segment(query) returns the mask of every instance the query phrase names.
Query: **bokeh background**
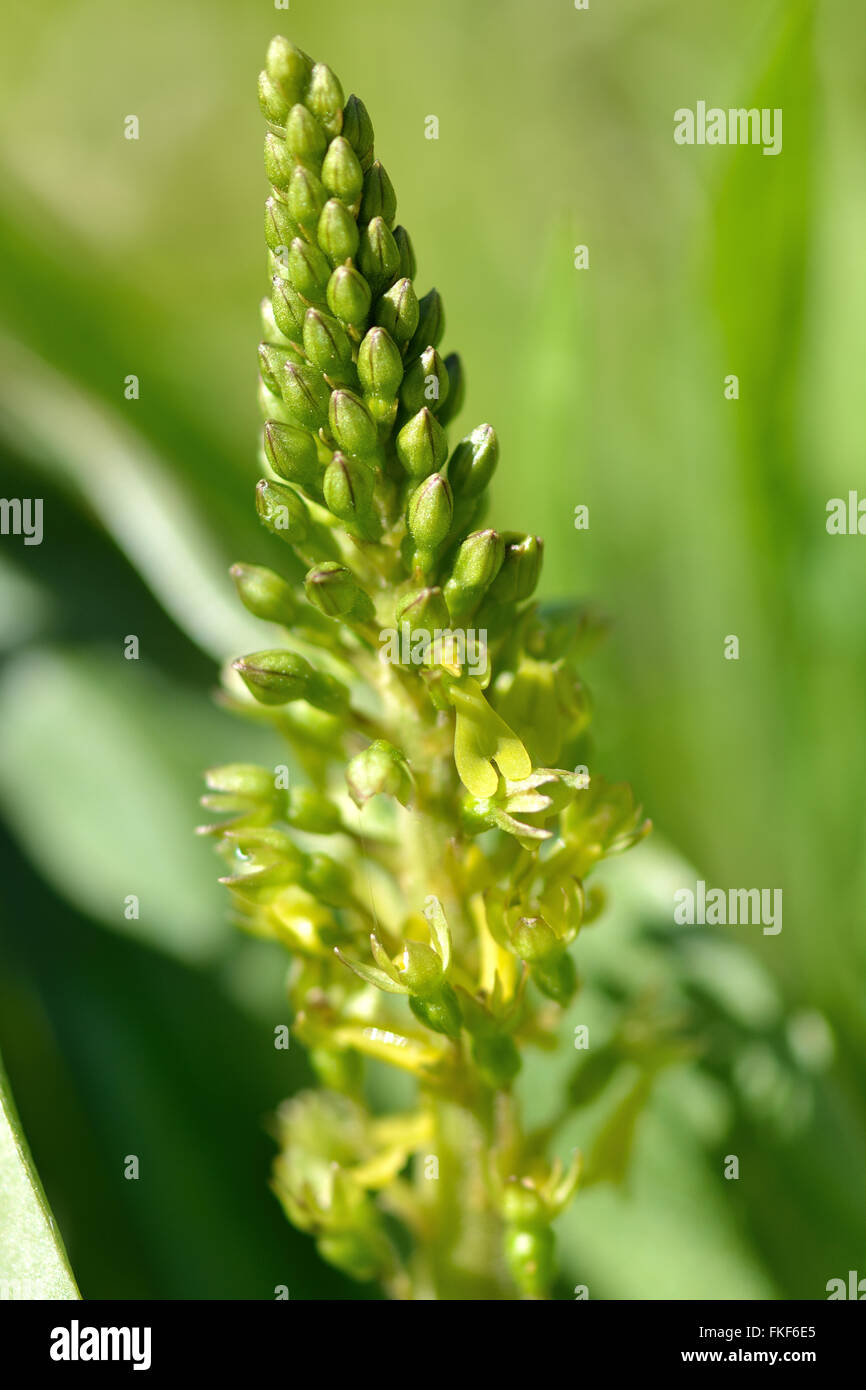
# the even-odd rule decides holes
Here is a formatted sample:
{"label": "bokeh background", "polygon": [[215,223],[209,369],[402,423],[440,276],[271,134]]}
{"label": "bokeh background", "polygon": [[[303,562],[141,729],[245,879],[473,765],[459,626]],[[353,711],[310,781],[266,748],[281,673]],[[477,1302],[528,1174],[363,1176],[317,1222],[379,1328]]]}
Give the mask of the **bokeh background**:
{"label": "bokeh background", "polygon": [[[610,871],[611,917],[580,944],[587,988],[563,1023],[564,1054],[529,1067],[534,1096],[571,1085],[576,1110],[565,1141],[603,1146],[612,1178],[589,1189],[561,1221],[564,1298],[578,1281],[596,1298],[823,1298],[827,1279],[866,1269],[866,1013],[864,1009],[866,538],[826,534],[825,503],[865,484],[866,120],[860,13],[843,0],[618,1],[577,12],[571,0],[292,0],[289,11],[243,0],[150,0],[145,7],[98,0],[7,0],[0,44],[0,446],[3,496],[44,498],[44,544],[0,540],[1,1047],[31,1147],[85,1297],[268,1298],[284,1283],[294,1298],[371,1297],[320,1263],[310,1242],[289,1229],[267,1188],[270,1112],[309,1077],[300,1051],[275,1052],[272,1027],[286,1018],[281,956],[233,932],[209,847],[193,836],[203,766],[273,754],[261,738],[212,704],[220,660],[263,643],[236,603],[226,569],[233,560],[273,562],[272,540],[255,523],[257,302],[263,290],[261,127],[254,83],[269,36],[284,31],[364,96],[419,259],[419,290],[439,286],[449,315],[445,346],[463,353],[470,388],[458,429],[491,420],[503,442],[493,518],[546,536],[545,596],[585,594],[610,613],[611,632],[583,670],[596,702],[594,767],[632,782],[657,826],[653,837]],[[567,1039],[578,1021],[611,1038],[624,1014],[647,1010],[685,1023],[697,1047],[661,1070],[642,1108],[627,1066],[578,1084]],[[784,930],[673,928],[673,892],[700,877],[715,885],[783,889]],[[783,108],[783,152],[674,145],[673,111],[696,104]],[[139,636],[140,661],[122,659],[126,635]],[[124,1181],[124,1156],[135,1153],[143,1176]],[[574,270],[576,244],[589,246],[590,269]],[[139,921],[123,916],[128,893],[141,898]],[[139,116],[140,140],[123,139],[128,114]],[[589,530],[574,530],[576,505],[589,506]],[[729,634],[740,637],[739,661],[722,657]],[[738,1181],[721,1176],[729,1154],[741,1161]],[[140,400],[124,399],[127,375],[139,376]],[[423,138],[428,114],[440,118],[439,140]],[[739,400],[724,399],[729,373],[740,377]]]}

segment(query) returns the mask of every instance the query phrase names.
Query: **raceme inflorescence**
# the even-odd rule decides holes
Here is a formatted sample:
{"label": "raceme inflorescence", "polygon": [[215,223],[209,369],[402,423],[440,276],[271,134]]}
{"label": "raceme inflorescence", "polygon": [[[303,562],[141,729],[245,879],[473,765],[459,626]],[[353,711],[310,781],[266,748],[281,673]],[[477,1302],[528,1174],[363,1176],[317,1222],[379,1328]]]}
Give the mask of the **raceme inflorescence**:
{"label": "raceme inflorescence", "polygon": [[292,750],[285,766],[235,764],[210,770],[205,805],[230,817],[203,829],[217,838],[240,926],[287,947],[293,1026],[321,1085],[287,1101],[280,1113],[274,1187],[292,1223],[315,1237],[321,1256],[358,1280],[377,1280],[397,1299],[549,1297],[554,1274],[552,1222],[578,1186],[579,1158],[550,1160],[542,1134],[523,1129],[516,1091],[526,1048],[555,1046],[561,1011],[579,987],[571,945],[601,909],[601,893],[583,884],[602,857],[633,844],[648,828],[626,785],[609,786],[579,763],[590,705],[572,662],[588,621],[576,604],[547,609],[533,599],[542,559],[541,540],[486,524],[487,490],[499,458],[496,433],[485,423],[453,442],[447,428],[464,404],[464,374],[457,354],[440,355],[446,319],[438,290],[417,296],[415,256],[388,173],[374,154],[373,126],[362,100],[344,94],[332,70],[276,37],[259,80],[270,196],[264,213],[270,277],[259,357],[265,476],[257,485],[256,506],[264,526],[288,544],[286,575],[249,563],[231,569],[241,600],[256,617],[281,628],[277,644],[237,660],[227,678],[226,703],[271,725]]}

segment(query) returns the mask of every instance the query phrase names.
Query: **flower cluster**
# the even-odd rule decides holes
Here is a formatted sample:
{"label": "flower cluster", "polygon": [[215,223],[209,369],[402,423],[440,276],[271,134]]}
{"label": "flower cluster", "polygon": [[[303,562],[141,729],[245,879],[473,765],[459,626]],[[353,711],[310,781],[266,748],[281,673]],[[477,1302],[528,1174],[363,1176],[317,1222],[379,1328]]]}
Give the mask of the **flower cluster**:
{"label": "flower cluster", "polygon": [[[306,571],[302,585],[253,564],[231,570],[241,599],[254,615],[282,629],[279,645],[236,660],[228,681],[231,703],[270,722],[292,748],[293,783],[278,771],[240,763],[211,770],[205,805],[230,817],[210,827],[230,868],[226,877],[241,925],[288,947],[295,1032],[305,1045],[323,1088],[297,1096],[283,1111],[275,1187],[292,1222],[316,1236],[322,1256],[359,1279],[380,1279],[395,1296],[544,1296],[553,1277],[551,1222],[577,1185],[577,1165],[564,1175],[522,1134],[513,1089],[526,1043],[551,1041],[557,1011],[578,989],[572,943],[601,906],[583,879],[604,855],[634,843],[647,829],[628,789],[571,772],[590,715],[587,695],[572,662],[583,619],[578,609],[547,613],[533,598],[543,557],[540,539],[486,525],[487,492],[499,455],[496,432],[485,423],[452,443],[447,430],[464,403],[464,373],[458,354],[439,355],[446,322],[439,292],[415,293],[416,262],[364,103],[344,93],[332,71],[280,37],[271,43],[258,91],[268,125],[264,162],[272,188],[264,216],[270,273],[259,356],[267,476],[257,486],[256,505],[263,524],[291,547]],[[486,633],[483,670],[468,671],[455,642],[421,664],[382,659],[381,633],[459,631],[468,623]],[[375,1114],[365,1102],[365,1070],[385,1062],[415,1078],[415,1106],[408,1113]]]}

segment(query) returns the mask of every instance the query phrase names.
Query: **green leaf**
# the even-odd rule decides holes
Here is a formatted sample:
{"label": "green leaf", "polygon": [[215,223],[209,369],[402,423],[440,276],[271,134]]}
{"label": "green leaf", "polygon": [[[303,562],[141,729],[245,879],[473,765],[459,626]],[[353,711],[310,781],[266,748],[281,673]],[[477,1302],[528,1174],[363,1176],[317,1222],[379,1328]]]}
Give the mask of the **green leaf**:
{"label": "green leaf", "polygon": [[80,1297],[67,1258],[66,1253],[28,1149],[3,1067],[0,1060],[0,1298],[27,1300],[73,1300]]}

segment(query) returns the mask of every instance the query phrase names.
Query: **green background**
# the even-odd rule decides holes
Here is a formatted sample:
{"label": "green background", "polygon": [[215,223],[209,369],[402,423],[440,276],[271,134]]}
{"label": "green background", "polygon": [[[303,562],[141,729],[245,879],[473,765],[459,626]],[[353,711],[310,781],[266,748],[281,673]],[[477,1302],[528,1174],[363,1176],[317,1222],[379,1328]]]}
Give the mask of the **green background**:
{"label": "green background", "polygon": [[[619,0],[576,11],[570,0],[292,1],[290,9],[223,0],[8,4],[0,32],[0,379],[2,496],[45,498],[44,544],[0,540],[1,1044],[26,1132],[85,1297],[269,1298],[282,1283],[294,1298],[369,1296],[320,1263],[268,1194],[268,1114],[309,1076],[300,1051],[275,1052],[273,1026],[286,1021],[280,956],[234,936],[208,845],[192,836],[203,766],[271,753],[262,738],[212,705],[220,660],[261,645],[261,631],[239,610],[225,569],[233,560],[274,561],[270,540],[255,523],[257,302],[263,291],[261,133],[254,81],[270,34],[285,31],[365,99],[419,259],[418,290],[437,285],[446,300],[446,349],[460,348],[468,371],[468,402],[451,438],[488,419],[502,439],[492,520],[545,535],[544,596],[590,596],[613,618],[610,634],[584,670],[596,703],[594,767],[633,783],[657,830],[610,875],[614,910],[583,951],[588,990],[564,1022],[608,1028],[623,998],[685,1012],[702,1045],[695,1059],[666,1069],[637,1125],[627,1181],[592,1187],[561,1222],[564,1298],[578,1281],[595,1297],[825,1298],[826,1280],[866,1267],[866,1018],[864,1010],[866,539],[826,534],[826,502],[866,483],[866,291],[862,18],[847,2]],[[715,885],[783,889],[784,931],[764,938],[757,927],[672,930],[672,892],[700,877]],[[697,104],[783,108],[783,152],[675,145],[672,113]],[[563,1084],[575,1053],[529,1069],[542,1092]],[[599,1125],[592,1104],[577,1111],[571,1141],[583,1143]],[[122,659],[126,635],[139,636],[140,661]],[[140,1181],[123,1180],[124,1158],[140,1157]],[[127,374],[140,377],[140,400],[123,399]],[[127,894],[141,897],[140,920],[123,917]],[[728,1154],[741,1160],[736,1183],[721,1176]],[[575,245],[589,246],[589,270],[574,269]],[[140,119],[140,140],[123,139],[128,114]],[[574,529],[576,505],[589,506],[589,530]],[[740,638],[739,661],[722,656],[729,634]],[[423,138],[429,114],[439,117],[439,140]],[[739,400],[723,394],[730,373],[739,376]]]}

